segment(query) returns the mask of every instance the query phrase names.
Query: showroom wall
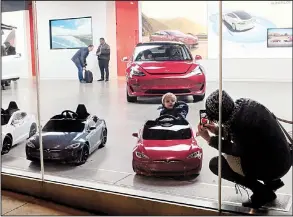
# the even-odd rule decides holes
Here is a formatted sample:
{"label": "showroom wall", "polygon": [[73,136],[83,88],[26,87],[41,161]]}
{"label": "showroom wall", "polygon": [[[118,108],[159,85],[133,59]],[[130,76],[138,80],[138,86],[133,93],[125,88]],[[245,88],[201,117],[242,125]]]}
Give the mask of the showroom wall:
{"label": "showroom wall", "polygon": [[[23,10],[21,11],[5,12],[1,14],[2,16],[2,21],[0,21],[4,24],[13,26],[17,27],[15,34],[15,42],[16,52],[21,54],[21,57],[13,60],[14,63],[18,65],[19,71],[17,74],[19,74],[20,78],[26,78],[31,77],[31,70],[30,53],[30,49],[29,44],[30,46],[29,35],[29,28],[25,28],[29,26],[29,23],[28,10]],[[2,68],[2,70],[6,70],[6,64],[3,63]],[[10,64],[7,65],[8,69]]]}
{"label": "showroom wall", "polygon": [[[114,33],[115,20],[112,15],[116,13],[113,8],[113,2],[99,1],[60,1],[56,2],[50,1],[37,1],[36,5],[37,13],[38,37],[39,55],[40,77],[43,79],[77,79],[77,73],[76,66],[72,63],[71,58],[77,50],[75,49],[62,49],[50,50],[50,35],[49,20],[56,19],[62,19],[92,16],[92,27],[93,43],[95,47],[94,51],[89,54],[87,61],[88,65],[87,68],[93,72],[95,79],[100,77],[100,73],[98,67],[97,59],[95,55],[95,52],[99,43],[99,38],[103,36],[114,51],[116,46],[116,41]],[[115,52],[112,51],[111,62],[116,62]],[[111,76],[116,76],[116,73],[111,73]],[[111,69],[115,67],[114,64]]]}
{"label": "showroom wall", "polygon": [[[269,81],[292,82],[292,41],[291,46],[275,47],[268,47],[269,38],[267,32],[269,28],[289,28],[289,35],[292,34],[292,1],[286,1],[282,2],[274,1],[266,1],[262,2],[258,1],[249,3],[236,1],[225,1],[223,4],[223,15],[235,11],[243,11],[252,16],[255,21],[254,26],[250,29],[245,29],[242,31],[233,31],[224,21],[223,26],[223,80],[238,81]],[[212,81],[218,80],[218,58],[219,54],[218,17],[218,9],[219,5],[217,1],[182,1],[178,2],[148,1],[140,1],[140,14],[141,19],[140,26],[142,37],[140,38],[142,42],[150,40],[150,36],[155,32],[169,29],[174,30],[178,30],[187,35],[191,34],[199,37],[199,43],[197,48],[191,48],[192,56],[201,55],[204,59],[200,61],[204,67],[205,65],[207,80]],[[198,13],[193,13],[195,8]]]}

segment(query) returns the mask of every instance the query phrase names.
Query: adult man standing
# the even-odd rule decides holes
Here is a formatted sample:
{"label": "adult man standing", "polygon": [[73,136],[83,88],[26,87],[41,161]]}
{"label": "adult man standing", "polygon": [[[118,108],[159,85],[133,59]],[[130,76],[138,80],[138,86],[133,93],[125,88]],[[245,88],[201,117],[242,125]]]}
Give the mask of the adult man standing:
{"label": "adult man standing", "polygon": [[78,70],[78,76],[79,80],[81,83],[85,83],[83,76],[83,69],[87,66],[86,59],[89,54],[93,49],[95,47],[92,45],[87,46],[89,47],[84,47],[79,49],[71,59],[75,64]]}
{"label": "adult man standing", "polygon": [[109,79],[109,70],[110,52],[110,46],[106,43],[104,38],[100,38],[100,44],[96,52],[96,54],[98,57],[99,66],[101,74],[101,78],[97,81],[104,81],[104,74],[106,74],[106,78],[105,81],[108,81]]}

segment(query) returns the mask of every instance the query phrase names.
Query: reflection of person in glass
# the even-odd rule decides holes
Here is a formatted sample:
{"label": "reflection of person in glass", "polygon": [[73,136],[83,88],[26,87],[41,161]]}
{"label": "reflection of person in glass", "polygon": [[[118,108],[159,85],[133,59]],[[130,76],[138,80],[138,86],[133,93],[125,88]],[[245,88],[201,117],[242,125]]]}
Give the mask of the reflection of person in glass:
{"label": "reflection of person in glass", "polygon": [[[283,132],[273,114],[262,105],[254,100],[248,99],[240,99],[234,102],[232,98],[223,90],[222,104],[223,112],[222,110],[223,131],[222,150],[223,154],[222,159],[222,178],[235,183],[241,186],[251,189],[253,193],[249,201],[243,203],[244,207],[258,208],[276,199],[275,191],[285,185],[280,179],[289,171],[292,165],[292,158],[289,145]],[[218,128],[213,123],[217,122],[219,113],[218,107],[219,103],[219,91],[215,91],[207,98],[206,105],[206,111],[208,119],[213,122],[212,124],[198,125],[198,134],[206,140],[210,146],[218,149]],[[211,159],[209,167],[214,174],[218,175],[218,156]],[[209,132],[215,134],[215,136],[210,136]]]}
{"label": "reflection of person in glass", "polygon": [[86,61],[87,56],[88,58],[89,52],[91,52],[92,51],[94,47],[93,45],[89,45],[88,47],[84,47],[79,49],[74,55],[71,59],[75,64],[78,70],[78,77],[81,83],[85,83],[83,76],[83,71],[85,68],[87,64]]}
{"label": "reflection of person in glass", "polygon": [[9,43],[11,42],[4,42],[5,48],[5,52],[4,50],[6,56],[11,55],[16,55],[16,51],[15,47],[14,47]]}

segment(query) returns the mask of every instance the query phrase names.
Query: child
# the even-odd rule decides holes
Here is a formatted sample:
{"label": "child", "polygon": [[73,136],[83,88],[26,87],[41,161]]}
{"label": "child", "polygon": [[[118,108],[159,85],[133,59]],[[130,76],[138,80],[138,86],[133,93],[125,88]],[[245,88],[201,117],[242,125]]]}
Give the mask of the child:
{"label": "child", "polygon": [[177,101],[177,97],[172,93],[166,93],[162,98],[162,106],[159,107],[160,110],[161,108],[160,115],[160,116],[165,115],[171,115],[177,117],[181,117],[186,118],[186,117],[188,113],[189,109],[188,105],[184,102],[180,101]]}

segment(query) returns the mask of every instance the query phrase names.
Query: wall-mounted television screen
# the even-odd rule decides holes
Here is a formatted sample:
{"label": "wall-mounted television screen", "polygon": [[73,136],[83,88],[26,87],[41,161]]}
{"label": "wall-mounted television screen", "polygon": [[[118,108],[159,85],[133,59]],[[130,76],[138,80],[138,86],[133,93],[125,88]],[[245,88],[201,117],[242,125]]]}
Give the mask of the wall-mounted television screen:
{"label": "wall-mounted television screen", "polygon": [[270,48],[290,47],[292,47],[292,28],[270,28],[268,29],[267,30],[267,47]]}
{"label": "wall-mounted television screen", "polygon": [[92,17],[81,17],[79,18],[59,19],[51,20],[49,21],[50,31],[50,49],[77,49],[82,47],[86,47],[91,44],[93,44],[92,29]]}

